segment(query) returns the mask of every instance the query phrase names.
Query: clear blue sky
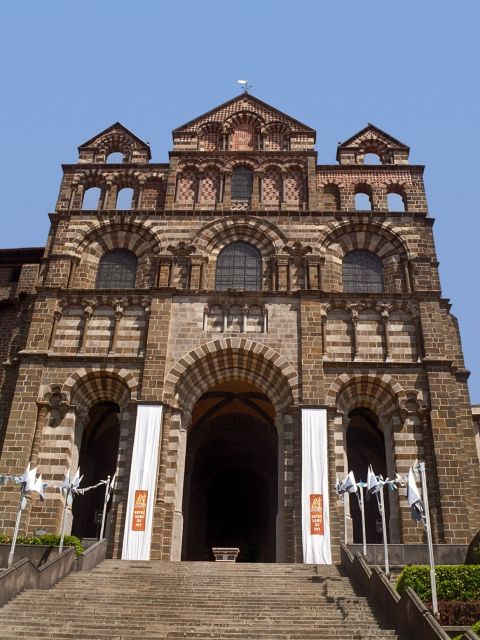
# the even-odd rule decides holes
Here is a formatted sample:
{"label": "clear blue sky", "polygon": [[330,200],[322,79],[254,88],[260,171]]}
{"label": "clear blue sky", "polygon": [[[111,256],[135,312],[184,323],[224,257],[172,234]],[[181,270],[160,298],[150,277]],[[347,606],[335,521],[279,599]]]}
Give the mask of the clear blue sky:
{"label": "clear blue sky", "polygon": [[155,0],[84,0],[75,3],[62,0],[4,1],[0,9],[2,77],[1,159],[2,247],[43,245],[48,232],[48,213],[54,207],[61,176],[60,163],[76,162],[76,147],[118,119],[151,145],[154,161],[167,162],[172,129],[238,93],[237,78],[248,78],[254,86],[252,93],[316,129],[319,163],[334,163],[336,146],[370,121],[411,146],[411,162],[426,165],[426,184],[431,216],[436,217],[435,232],[444,296],[452,299],[454,313],[459,317],[473,402],[480,403],[480,340],[476,333],[479,312],[478,263],[480,228],[479,96],[480,4],[477,0],[401,0],[286,1],[282,0],[184,0],[178,3]]}

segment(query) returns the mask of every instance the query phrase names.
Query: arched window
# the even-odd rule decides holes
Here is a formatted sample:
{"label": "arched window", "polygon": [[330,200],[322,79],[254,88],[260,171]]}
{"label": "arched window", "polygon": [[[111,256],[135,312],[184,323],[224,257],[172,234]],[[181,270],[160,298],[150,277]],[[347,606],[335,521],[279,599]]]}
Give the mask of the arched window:
{"label": "arched window", "polygon": [[358,211],[371,211],[373,207],[372,206],[372,198],[370,193],[362,191],[357,191],[355,194],[355,209]]}
{"label": "arched window", "polygon": [[343,261],[343,290],[346,292],[369,293],[380,293],[384,291],[384,278],[382,261],[376,255],[369,251],[363,250],[354,250],[346,255]]}
{"label": "arched window", "polygon": [[134,288],[135,286],[137,267],[138,261],[136,255],[131,251],[124,249],[115,249],[104,254],[100,260],[97,276],[96,284],[96,288]]}
{"label": "arched window", "polygon": [[97,210],[99,204],[101,193],[101,189],[97,187],[92,187],[85,190],[83,195],[82,206],[82,210]]}
{"label": "arched window", "polygon": [[232,175],[232,189],[231,196],[232,200],[250,200],[252,194],[253,182],[253,173],[251,169],[245,166],[234,167]]}
{"label": "arched window", "polygon": [[111,164],[120,164],[124,162],[124,155],[122,152],[116,151],[118,152],[113,152],[108,155],[106,159],[106,163]]}
{"label": "arched window", "polygon": [[250,244],[243,242],[237,242],[229,245],[222,250],[218,256],[216,274],[216,289],[223,290],[228,289],[251,290],[261,290],[262,264],[262,260],[260,252]]}
{"label": "arched window", "polygon": [[116,210],[128,210],[132,208],[133,190],[132,188],[123,188],[118,191],[116,206]]}
{"label": "arched window", "polygon": [[374,165],[381,164],[382,164],[382,160],[379,154],[374,152],[366,152],[364,158],[364,164]]}
{"label": "arched window", "polygon": [[395,192],[389,192],[387,195],[388,211],[405,212],[406,210],[405,203],[405,199],[403,194]]}

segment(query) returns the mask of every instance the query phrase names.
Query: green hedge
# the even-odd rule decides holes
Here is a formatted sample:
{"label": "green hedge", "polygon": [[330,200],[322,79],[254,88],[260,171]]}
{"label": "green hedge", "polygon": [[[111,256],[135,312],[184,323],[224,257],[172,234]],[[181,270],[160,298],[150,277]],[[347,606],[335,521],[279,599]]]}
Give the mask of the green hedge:
{"label": "green hedge", "polygon": [[[449,601],[454,600],[459,601],[480,600],[480,565],[467,565],[445,566],[440,565],[436,567],[437,596],[439,600]],[[408,587],[412,587],[423,602],[431,601],[430,575],[428,566],[407,566],[402,572],[397,582],[397,590],[401,595]]]}
{"label": "green hedge", "polygon": [[[479,634],[480,632],[480,621],[479,621],[472,625],[472,630],[477,634]],[[453,640],[462,640],[462,639],[464,636],[464,634],[462,633],[453,638]]]}
{"label": "green hedge", "polygon": [[[47,534],[40,536],[17,536],[17,544],[32,545],[59,546],[60,542],[60,535],[54,534]],[[84,550],[79,539],[75,536],[67,535],[64,538],[64,546],[74,546],[76,554],[78,557]],[[8,535],[0,534],[0,544],[11,544],[12,540],[12,536]]]}

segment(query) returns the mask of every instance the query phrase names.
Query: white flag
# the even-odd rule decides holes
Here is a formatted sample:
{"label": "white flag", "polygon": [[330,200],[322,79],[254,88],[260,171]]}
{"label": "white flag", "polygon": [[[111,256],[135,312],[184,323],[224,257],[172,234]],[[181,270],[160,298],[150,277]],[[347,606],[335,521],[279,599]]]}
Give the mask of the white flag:
{"label": "white flag", "polygon": [[424,513],[425,513],[423,503],[419,492],[416,484],[414,472],[413,467],[410,467],[408,476],[407,489],[407,498],[411,511],[412,518],[417,522],[423,521]]}
{"label": "white flag", "polygon": [[382,487],[382,483],[379,479],[374,473],[371,465],[369,465],[367,475],[367,497],[374,495],[380,491]]}
{"label": "white flag", "polygon": [[357,493],[357,484],[354,476],[353,471],[350,471],[346,478],[340,485],[337,491],[340,496],[346,493]]}
{"label": "white flag", "polygon": [[47,484],[42,481],[42,475],[40,474],[36,479],[33,487],[32,490],[33,491],[37,493],[42,501],[46,500],[45,499],[44,491],[47,485]]}

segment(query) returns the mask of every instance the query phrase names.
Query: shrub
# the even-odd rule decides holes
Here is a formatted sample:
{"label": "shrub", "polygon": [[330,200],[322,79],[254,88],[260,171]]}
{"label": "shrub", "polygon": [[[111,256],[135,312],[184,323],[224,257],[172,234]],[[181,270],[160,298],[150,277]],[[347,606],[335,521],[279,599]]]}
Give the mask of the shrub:
{"label": "shrub", "polygon": [[[40,536],[17,536],[17,544],[32,545],[59,546],[60,542],[60,535],[56,534],[47,534]],[[75,552],[78,557],[82,553],[84,549],[78,537],[67,535],[64,538],[64,546],[71,546],[75,547]],[[12,540],[12,536],[8,535],[0,534],[0,544],[11,544]]]}
{"label": "shrub", "polygon": [[[439,600],[454,601],[480,600],[480,565],[468,565],[446,566],[438,565],[436,569],[437,596]],[[404,593],[407,587],[412,587],[423,602],[431,601],[430,575],[428,566],[409,566],[404,569],[397,582],[397,590],[400,594]]]}

